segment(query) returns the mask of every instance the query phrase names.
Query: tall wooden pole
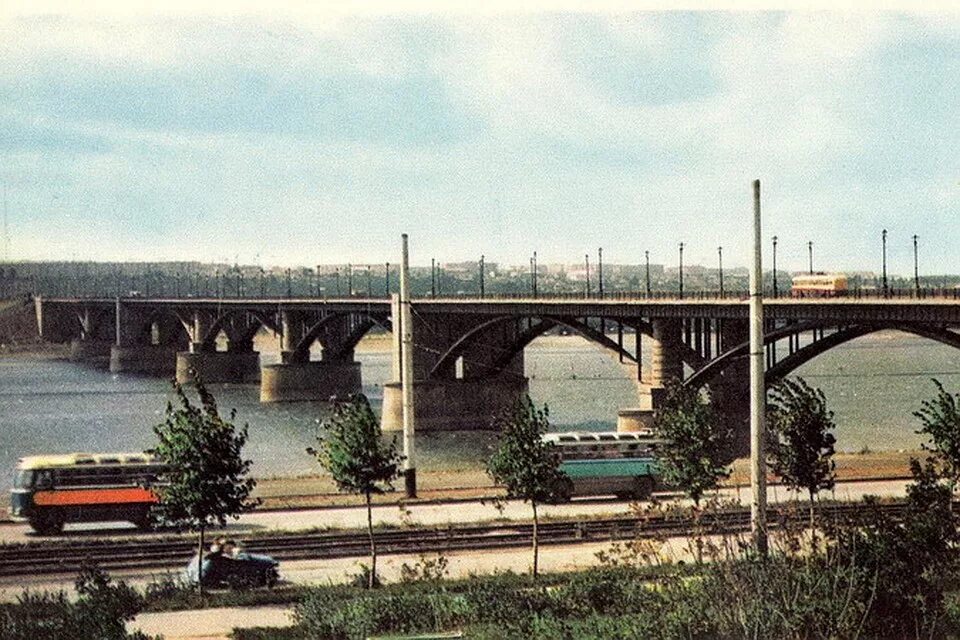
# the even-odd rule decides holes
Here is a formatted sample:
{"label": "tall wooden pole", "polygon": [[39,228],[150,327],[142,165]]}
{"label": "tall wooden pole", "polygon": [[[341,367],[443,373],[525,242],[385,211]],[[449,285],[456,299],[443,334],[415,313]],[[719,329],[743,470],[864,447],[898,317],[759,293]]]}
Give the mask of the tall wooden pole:
{"label": "tall wooden pole", "polygon": [[751,528],[757,553],[762,556],[766,555],[768,546],[767,537],[766,506],[766,466],[764,441],[765,429],[764,421],[765,403],[762,286],[761,233],[760,180],[754,180],[753,185],[754,213],[753,230],[753,258],[750,274],[750,424],[751,446],[751,486],[752,492],[751,515]]}
{"label": "tall wooden pole", "polygon": [[401,360],[402,414],[403,429],[404,477],[406,495],[409,499],[416,497],[416,484],[415,445],[414,380],[413,353],[413,327],[409,283],[408,235],[402,234],[402,257],[400,275],[400,300]]}

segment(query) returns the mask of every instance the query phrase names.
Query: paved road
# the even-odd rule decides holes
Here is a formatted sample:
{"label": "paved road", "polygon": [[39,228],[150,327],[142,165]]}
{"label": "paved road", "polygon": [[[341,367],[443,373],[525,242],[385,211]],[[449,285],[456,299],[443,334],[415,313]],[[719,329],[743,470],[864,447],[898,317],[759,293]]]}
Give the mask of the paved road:
{"label": "paved road", "polygon": [[[389,525],[415,524],[420,525],[443,525],[452,523],[485,522],[501,519],[526,520],[531,517],[529,505],[515,501],[504,502],[499,510],[495,504],[470,501],[412,505],[406,508],[390,505],[373,507],[374,524]],[[360,507],[339,507],[292,511],[264,511],[247,514],[227,527],[231,536],[241,536],[247,533],[277,530],[348,529],[366,527],[366,512]],[[632,506],[629,502],[607,499],[577,499],[568,504],[543,506],[540,512],[547,517],[561,517],[623,515],[631,513]],[[901,496],[905,494],[906,480],[893,480],[856,483],[839,483],[832,495],[823,495],[842,500],[860,500],[864,495]],[[77,537],[143,535],[138,533],[129,525],[99,524],[70,524],[65,530],[67,536]],[[33,533],[27,525],[7,524],[0,527],[0,544],[43,539]],[[752,494],[748,488],[736,489],[724,489],[721,493],[722,497],[748,505]],[[768,489],[769,502],[779,502],[793,499],[794,495],[783,487],[773,486]]]}

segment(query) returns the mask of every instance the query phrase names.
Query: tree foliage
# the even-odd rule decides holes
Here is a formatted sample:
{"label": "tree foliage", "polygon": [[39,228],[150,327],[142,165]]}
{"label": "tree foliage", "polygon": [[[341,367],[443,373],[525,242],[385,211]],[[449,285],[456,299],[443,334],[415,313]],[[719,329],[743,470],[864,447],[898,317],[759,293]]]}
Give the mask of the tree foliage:
{"label": "tree foliage", "polygon": [[377,584],[376,564],[377,558],[372,521],[371,495],[383,493],[400,474],[400,467],[403,457],[398,451],[396,441],[384,442],[381,427],[364,394],[357,394],[347,402],[337,405],[332,416],[322,423],[322,434],[318,436],[318,447],[307,449],[331,475],[340,491],[364,495],[367,508],[368,522],[368,532],[371,554],[371,567],[367,585],[372,588]]}
{"label": "tree foliage", "polygon": [[508,497],[534,503],[561,501],[568,497],[569,479],[560,469],[560,456],[554,444],[543,441],[542,436],[549,430],[548,408],[537,409],[528,396],[517,403],[512,413],[498,419],[500,434],[497,448],[487,465],[488,473],[495,482],[505,488]]}
{"label": "tree foliage", "polygon": [[708,400],[696,390],[689,389],[677,383],[671,383],[668,387],[664,407],[655,413],[654,427],[659,437],[666,441],[658,448],[658,460],[661,476],[666,483],[679,487],[698,505],[705,492],[717,488],[720,481],[728,477],[730,473],[725,454],[731,446],[733,431],[730,424],[720,419]]}
{"label": "tree foliage", "polygon": [[[180,383],[173,383],[179,406],[168,402],[164,421],[153,428],[160,443],[150,452],[168,465],[162,482],[155,487],[160,500],[153,513],[163,522],[197,531],[199,566],[203,567],[204,535],[206,529],[216,524],[224,525],[229,518],[235,518],[257,504],[250,496],[257,482],[248,476],[251,461],[241,458],[241,451],[247,439],[247,427],[237,430],[232,422],[235,410],[226,421],[220,416],[215,399],[194,373],[195,387],[200,400],[200,406],[193,405]],[[198,581],[198,588],[202,593],[202,581]]]}
{"label": "tree foliage", "polygon": [[833,459],[836,439],[832,432],[836,427],[833,419],[834,413],[827,409],[825,397],[820,389],[811,387],[802,377],[794,380],[781,379],[771,388],[767,408],[768,458],[771,468],[787,485],[796,490],[806,490],[812,502],[816,494],[823,490],[833,489],[835,480],[835,463]]}
{"label": "tree foliage", "polygon": [[250,498],[257,481],[247,476],[252,462],[242,458],[241,451],[247,439],[247,427],[237,430],[232,422],[235,412],[226,420],[220,416],[215,399],[200,380],[195,380],[195,387],[200,400],[200,407],[193,404],[180,384],[173,383],[179,406],[168,403],[165,420],[153,429],[160,443],[149,452],[170,466],[164,477],[165,482],[155,487],[161,500],[156,508],[159,517],[170,524],[193,529],[203,529],[215,524],[224,525],[229,518],[235,518],[258,503]]}
{"label": "tree foliage", "polygon": [[922,428],[916,433],[930,437],[928,441],[922,445],[925,450],[932,452],[943,467],[943,471],[954,487],[960,482],[960,395],[949,394],[938,380],[932,379],[937,388],[937,397],[931,400],[922,401],[921,409],[913,413],[922,423]]}
{"label": "tree foliage", "polygon": [[508,497],[520,499],[531,504],[534,519],[533,538],[533,577],[538,575],[538,518],[537,505],[546,502],[555,502],[568,499],[571,491],[570,479],[560,468],[560,453],[553,444],[543,441],[542,436],[549,430],[548,408],[537,409],[527,395],[523,400],[519,401],[512,412],[497,419],[496,425],[500,431],[498,447],[488,462],[487,470],[494,482],[504,487]]}

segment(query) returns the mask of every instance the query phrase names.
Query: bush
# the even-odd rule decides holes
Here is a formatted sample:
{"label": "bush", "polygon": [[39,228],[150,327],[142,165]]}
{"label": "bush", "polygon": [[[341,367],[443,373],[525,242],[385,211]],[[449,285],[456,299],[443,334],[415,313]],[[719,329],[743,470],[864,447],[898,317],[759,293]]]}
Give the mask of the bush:
{"label": "bush", "polygon": [[76,581],[77,599],[71,603],[64,592],[52,593],[23,591],[15,603],[0,605],[0,638],[7,640],[60,640],[64,638],[79,640],[148,640],[142,633],[127,634],[125,627],[126,622],[132,620],[143,604],[143,599],[137,592],[122,581],[113,584],[107,574],[95,566],[85,564]]}

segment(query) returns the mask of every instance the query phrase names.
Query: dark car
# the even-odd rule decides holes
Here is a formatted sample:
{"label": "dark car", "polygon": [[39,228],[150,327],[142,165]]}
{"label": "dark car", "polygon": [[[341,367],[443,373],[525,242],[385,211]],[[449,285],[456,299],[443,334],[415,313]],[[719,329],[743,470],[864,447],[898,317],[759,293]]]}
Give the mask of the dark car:
{"label": "dark car", "polygon": [[[266,586],[271,588],[279,580],[278,561],[269,556],[241,551],[234,554],[227,554],[215,552],[205,554],[203,559],[202,582],[204,586],[237,588]],[[194,555],[186,569],[186,579],[193,584],[198,581],[198,556]]]}

